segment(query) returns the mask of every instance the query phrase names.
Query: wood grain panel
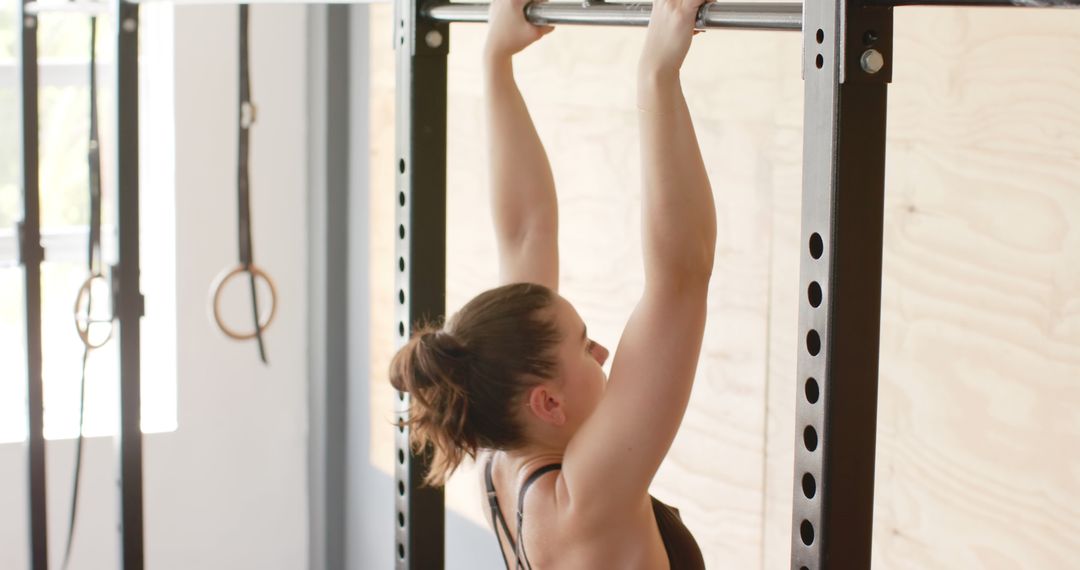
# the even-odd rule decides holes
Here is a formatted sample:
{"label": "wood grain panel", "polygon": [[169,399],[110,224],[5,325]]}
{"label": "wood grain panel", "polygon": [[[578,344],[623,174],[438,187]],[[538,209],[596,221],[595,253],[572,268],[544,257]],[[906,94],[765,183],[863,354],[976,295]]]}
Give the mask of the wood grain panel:
{"label": "wood grain panel", "polygon": [[[890,95],[874,555],[874,568],[1072,568],[1080,548],[1080,273],[1080,37],[1080,13],[1003,10],[902,10],[897,13],[895,79]],[[798,210],[786,206],[798,193],[775,203],[773,285],[771,329],[766,568],[785,567],[789,546],[796,303],[802,302],[798,279]]]}
{"label": "wood grain panel", "polygon": [[[772,156],[766,142],[774,136],[772,122],[779,96],[769,87],[777,68],[760,66],[754,59],[783,52],[797,62],[797,37],[710,34],[700,38],[687,64],[684,82],[717,196],[720,235],[708,326],[698,380],[683,428],[656,480],[653,493],[679,507],[701,543],[710,568],[743,568],[760,566],[763,490],[766,325],[767,321]],[[549,153],[560,194],[561,221],[562,293],[577,306],[599,341],[613,347],[644,285],[640,252],[640,197],[634,74],[642,37],[639,31],[563,28],[517,59],[518,78]],[[495,284],[496,271],[488,208],[481,126],[480,71],[476,62],[485,28],[455,28],[451,55],[449,176],[450,180],[448,306],[457,308],[478,291]],[[459,509],[475,509],[474,485],[452,482],[448,500]],[[484,513],[473,512],[469,517],[481,521]]]}

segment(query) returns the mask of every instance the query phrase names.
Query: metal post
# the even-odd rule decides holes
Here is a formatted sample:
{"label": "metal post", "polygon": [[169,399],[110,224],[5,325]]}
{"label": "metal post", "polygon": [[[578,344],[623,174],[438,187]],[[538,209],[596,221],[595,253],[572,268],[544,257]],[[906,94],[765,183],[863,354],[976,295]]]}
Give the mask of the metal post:
{"label": "metal post", "polygon": [[40,265],[44,258],[40,232],[39,180],[37,17],[26,11],[26,0],[19,2],[19,31],[21,87],[20,91],[22,172],[24,216],[17,229],[20,263],[24,266],[26,311],[27,379],[28,411],[28,461],[30,560],[32,570],[48,570],[45,442],[43,432],[42,339],[41,316],[41,276]]}
{"label": "metal post", "polygon": [[[534,24],[542,25],[638,26],[643,28],[648,24],[651,11],[651,3],[610,3],[594,1],[590,3],[548,2],[528,4],[525,17]],[[748,3],[721,2],[707,4],[701,8],[698,17],[697,28],[713,28],[798,31],[801,27],[802,7],[799,3],[754,2]],[[489,3],[440,3],[424,4],[424,16],[436,21],[447,22],[487,22]]]}
{"label": "metal post", "polygon": [[887,85],[891,78],[893,11],[888,7],[867,7],[851,0],[809,0],[805,3],[803,57],[805,104],[798,369],[792,570],[869,569],[871,557],[878,369]]}
{"label": "metal post", "polygon": [[[395,29],[394,42],[397,58],[396,162],[397,182],[397,277],[398,301],[396,338],[400,347],[408,338],[416,321],[442,318],[445,312],[446,161],[446,121],[448,25],[421,18],[421,0],[397,0],[395,4]],[[431,465],[428,453],[413,454],[410,449],[408,428],[403,423],[408,416],[409,394],[398,393],[399,428],[396,434],[396,522],[395,567],[400,570],[430,570],[444,568],[444,499],[442,490],[422,486],[422,479]]]}
{"label": "metal post", "polygon": [[137,4],[116,0],[118,4],[117,19],[117,91],[117,173],[119,264],[113,268],[112,283],[120,349],[120,429],[118,440],[120,463],[121,506],[120,515],[121,557],[124,570],[143,570],[144,562],[140,354],[140,320],[144,312],[144,302],[139,287],[140,276],[139,255],[139,159],[138,46],[139,8]]}

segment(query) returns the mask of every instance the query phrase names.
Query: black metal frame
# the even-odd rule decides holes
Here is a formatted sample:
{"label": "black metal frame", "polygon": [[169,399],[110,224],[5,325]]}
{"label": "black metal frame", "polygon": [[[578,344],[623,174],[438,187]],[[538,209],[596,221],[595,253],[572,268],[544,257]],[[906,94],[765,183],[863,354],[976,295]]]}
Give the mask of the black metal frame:
{"label": "black metal frame", "polygon": [[[121,368],[119,453],[121,498],[120,511],[121,555],[125,570],[141,570],[143,566],[142,443],[140,399],[140,319],[143,314],[143,298],[139,290],[138,84],[138,5],[118,0],[117,48],[118,220],[120,264],[112,268],[113,305],[119,326]],[[37,14],[27,10],[34,2],[23,0],[19,5],[20,63],[21,82],[20,97],[22,142],[21,146],[24,201],[24,217],[18,228],[20,263],[25,267],[29,446],[29,500],[31,563],[33,570],[48,569],[45,445],[43,430],[41,309],[41,264],[44,260],[40,229],[39,182]]]}
{"label": "black metal frame", "polygon": [[[397,251],[398,329],[396,333],[399,347],[407,341],[415,324],[442,318],[445,312],[446,238],[446,105],[449,26],[421,18],[421,0],[401,0],[396,3],[394,45],[397,63],[396,97]],[[445,510],[443,489],[423,486],[423,479],[430,466],[430,450],[411,450],[407,424],[410,395],[398,392],[398,430],[396,434],[396,527],[395,566],[398,570],[443,568],[445,563]]]}
{"label": "black metal frame", "polygon": [[45,442],[43,432],[42,334],[41,319],[41,264],[45,258],[41,242],[39,196],[39,174],[37,28],[38,17],[26,12],[27,0],[21,0],[18,16],[21,86],[19,98],[21,115],[21,169],[23,188],[23,218],[17,228],[19,260],[24,269],[26,324],[28,419],[28,464],[30,552],[30,562],[32,570],[44,570],[48,569]]}
{"label": "black metal frame", "polygon": [[112,278],[120,355],[120,419],[119,450],[121,497],[120,514],[121,554],[123,570],[143,570],[144,564],[143,493],[141,407],[140,329],[144,308],[144,299],[140,289],[139,195],[139,93],[138,84],[139,4],[116,0],[117,76],[116,96],[117,108],[117,179],[119,264],[113,268]]}
{"label": "black metal frame", "polygon": [[870,568],[873,512],[885,155],[886,90],[891,77],[893,9],[868,7],[839,0],[826,0],[805,6],[803,56],[805,103],[800,289],[798,374],[792,550],[792,570]]}
{"label": "black metal frame", "polygon": [[[805,103],[802,244],[800,283],[805,295],[799,310],[798,390],[792,549],[792,570],[869,568],[872,536],[887,92],[891,78],[893,5],[1062,7],[1080,5],[1078,0],[808,0],[803,7]],[[484,21],[487,17],[469,6],[437,11],[439,22],[423,0],[396,0],[394,45],[397,53],[397,235],[398,342],[403,345],[416,323],[443,318],[445,312],[446,174],[446,101],[449,22]],[[119,324],[121,371],[120,441],[122,563],[125,570],[143,569],[142,438],[140,427],[140,323],[144,301],[139,289],[138,4],[117,0],[117,88],[119,265],[113,268],[113,304]],[[30,545],[33,570],[47,570],[44,441],[42,431],[40,269],[44,256],[39,237],[36,15],[27,10],[34,2],[20,1],[20,43],[24,218],[18,227],[20,263],[25,267],[29,414]],[[396,566],[399,570],[444,568],[444,499],[442,491],[421,484],[430,464],[429,450],[411,451],[407,426],[409,396],[399,392],[396,476]],[[625,15],[608,23],[586,12],[566,20],[599,25],[634,25]],[[770,15],[753,26],[778,27]],[[542,10],[527,12],[531,20],[543,17]]]}

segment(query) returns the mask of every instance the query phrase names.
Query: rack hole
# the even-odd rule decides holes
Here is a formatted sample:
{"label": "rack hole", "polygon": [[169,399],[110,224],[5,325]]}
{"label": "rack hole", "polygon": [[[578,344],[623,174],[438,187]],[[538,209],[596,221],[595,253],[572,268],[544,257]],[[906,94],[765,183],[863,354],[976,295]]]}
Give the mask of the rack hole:
{"label": "rack hole", "polygon": [[403,528],[405,525],[405,517],[403,513],[399,512],[398,514],[398,518],[399,526]]}
{"label": "rack hole", "polygon": [[816,40],[818,44],[822,44],[824,40],[824,33],[822,29],[818,29],[816,33]]}
{"label": "rack hole", "polygon": [[400,559],[404,560],[405,556],[405,549],[403,544],[399,543],[398,546],[398,551]]}
{"label": "rack hole", "polygon": [[404,419],[399,419],[398,424],[398,428],[400,433],[404,433],[405,429],[405,423]]}
{"label": "rack hole", "polygon": [[405,228],[403,224],[399,226],[399,237],[402,239],[406,238],[405,237]]}
{"label": "rack hole", "polygon": [[400,464],[404,464],[405,462],[405,454],[403,450],[398,450],[398,459]]}
{"label": "rack hole", "polygon": [[399,495],[404,496],[405,494],[405,486],[403,481],[399,481],[398,484]]}
{"label": "rack hole", "polygon": [[399,322],[399,336],[404,337],[405,335],[405,326],[403,322]]}
{"label": "rack hole", "polygon": [[805,394],[807,401],[811,404],[816,404],[820,396],[819,385],[815,378],[811,377],[807,379],[805,386]]}
{"label": "rack hole", "polygon": [[811,426],[807,426],[804,430],[804,444],[807,450],[811,452],[815,451],[818,445],[818,437],[815,429]]}
{"label": "rack hole", "polygon": [[815,356],[820,352],[821,346],[821,342],[820,337],[816,330],[811,329],[807,335],[806,342],[808,352],[811,356]]}
{"label": "rack hole", "polygon": [[404,159],[400,159],[399,162],[399,172],[404,174],[405,170],[405,163]]}
{"label": "rack hole", "polygon": [[802,541],[806,546],[810,546],[814,540],[814,529],[812,524],[807,520],[803,520],[800,526],[800,533]]}
{"label": "rack hole", "polygon": [[816,57],[815,64],[816,62],[816,67],[819,69],[823,68],[824,62],[824,60],[823,55],[819,54]]}
{"label": "rack hole", "polygon": [[802,479],[802,487],[804,495],[807,499],[812,499],[816,494],[816,482],[813,476],[809,473],[805,473]]}
{"label": "rack hole", "polygon": [[399,303],[403,305],[405,304],[405,294],[403,290],[399,290]]}
{"label": "rack hole", "polygon": [[809,242],[809,250],[813,259],[819,259],[823,253],[823,241],[820,234],[816,233],[811,234]]}
{"label": "rack hole", "polygon": [[823,293],[820,284],[813,280],[808,287],[808,300],[811,306],[815,308],[819,307],[822,301]]}
{"label": "rack hole", "polygon": [[403,272],[405,271],[405,261],[403,257],[399,257],[399,270]]}
{"label": "rack hole", "polygon": [[403,207],[404,206],[405,206],[406,199],[405,194],[404,192],[399,192],[399,205]]}

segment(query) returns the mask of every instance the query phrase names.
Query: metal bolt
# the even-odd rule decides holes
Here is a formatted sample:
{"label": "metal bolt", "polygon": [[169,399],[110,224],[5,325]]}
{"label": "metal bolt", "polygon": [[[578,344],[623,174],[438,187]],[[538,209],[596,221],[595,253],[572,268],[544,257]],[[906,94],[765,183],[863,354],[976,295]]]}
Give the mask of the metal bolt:
{"label": "metal bolt", "polygon": [[443,42],[443,36],[439,31],[435,30],[430,30],[425,36],[425,41],[428,47],[433,48],[437,48],[441,46]]}
{"label": "metal bolt", "polygon": [[862,55],[860,59],[860,63],[863,70],[869,74],[876,74],[884,67],[885,61],[883,55],[875,49],[867,49]]}
{"label": "metal bolt", "polygon": [[137,25],[136,20],[132,18],[128,18],[123,21],[122,26],[123,30],[130,33],[135,32]]}
{"label": "metal bolt", "polygon": [[34,29],[36,26],[36,18],[33,16],[26,16],[24,22],[24,26],[28,29]]}

